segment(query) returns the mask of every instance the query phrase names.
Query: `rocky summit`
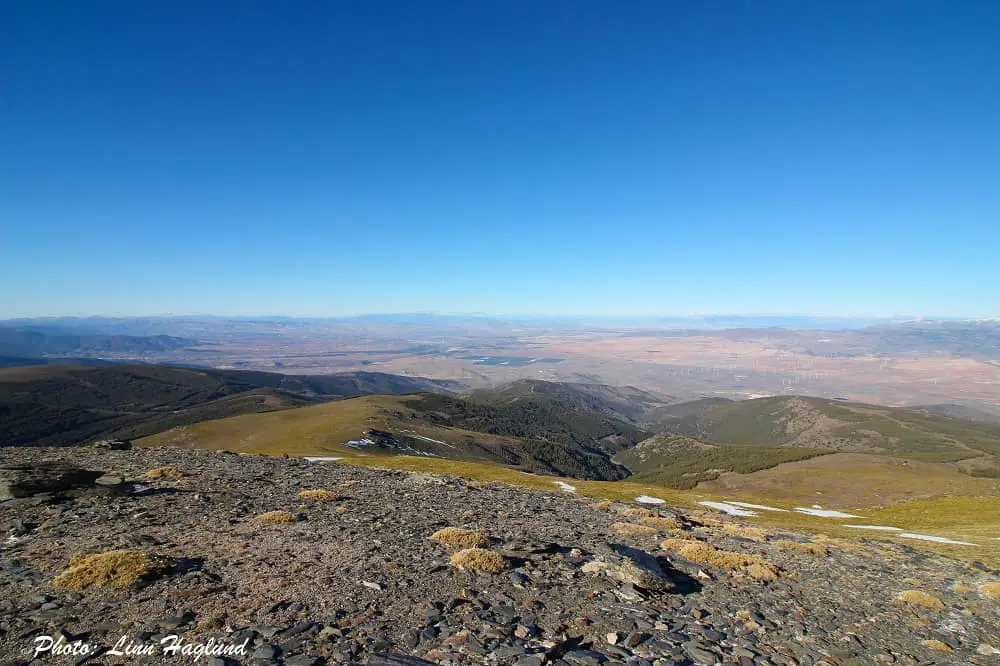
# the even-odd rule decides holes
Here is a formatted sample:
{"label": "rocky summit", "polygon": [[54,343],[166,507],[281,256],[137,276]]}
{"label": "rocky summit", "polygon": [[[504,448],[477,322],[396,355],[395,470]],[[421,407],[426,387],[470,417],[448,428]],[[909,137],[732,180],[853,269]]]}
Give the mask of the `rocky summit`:
{"label": "rocky summit", "polygon": [[1000,664],[1000,589],[997,571],[882,540],[842,540],[801,533],[767,530],[700,510],[600,501],[554,490],[542,492],[440,476],[273,457],[104,445],[74,448],[17,448],[0,450],[4,498],[0,505],[0,657],[6,663],[192,663],[198,655],[165,651],[164,645],[208,646],[199,664],[367,664],[387,666],[483,664],[535,666],[714,664],[750,665]]}

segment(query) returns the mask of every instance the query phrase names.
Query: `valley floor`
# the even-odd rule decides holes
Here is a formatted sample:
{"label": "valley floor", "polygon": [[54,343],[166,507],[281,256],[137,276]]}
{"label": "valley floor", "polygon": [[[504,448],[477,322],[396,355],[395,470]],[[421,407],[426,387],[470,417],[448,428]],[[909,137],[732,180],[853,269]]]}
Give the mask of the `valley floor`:
{"label": "valley floor", "polygon": [[[0,450],[0,467],[54,459],[119,476],[121,484],[0,502],[0,521],[5,539],[0,562],[0,659],[23,664],[35,638],[60,632],[108,648],[121,637],[147,644],[174,633],[189,641],[249,642],[244,662],[313,666],[319,664],[498,664],[575,666],[606,664],[996,664],[1000,653],[1000,588],[996,571],[894,542],[817,537],[780,527],[755,527],[709,511],[621,501],[599,502],[558,488],[535,490],[428,474],[293,459],[156,448],[127,451],[22,448]],[[156,564],[148,580],[121,589],[96,584],[76,591],[52,583],[78,555],[123,550],[149,557]],[[497,570],[476,572],[453,565],[456,548],[428,538],[449,525],[484,532]],[[261,514],[286,510],[285,522],[268,522]],[[45,656],[36,663],[72,663],[74,658]],[[154,654],[147,662],[177,663],[175,658]],[[309,489],[331,492],[298,496]]]}

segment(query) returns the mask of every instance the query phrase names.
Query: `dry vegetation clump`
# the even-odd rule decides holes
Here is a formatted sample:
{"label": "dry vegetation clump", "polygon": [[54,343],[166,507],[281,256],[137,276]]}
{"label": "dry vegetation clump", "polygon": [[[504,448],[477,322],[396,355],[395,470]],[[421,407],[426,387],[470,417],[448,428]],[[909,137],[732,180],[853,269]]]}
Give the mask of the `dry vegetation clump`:
{"label": "dry vegetation clump", "polygon": [[466,548],[470,548],[489,545],[489,538],[486,532],[481,530],[472,530],[456,527],[446,527],[436,532],[430,536],[430,539],[448,545]]}
{"label": "dry vegetation clump", "polygon": [[335,512],[342,515],[348,513],[349,511],[348,507],[344,505],[341,505],[336,508]]}
{"label": "dry vegetation clump", "polygon": [[173,466],[165,466],[148,470],[144,475],[144,478],[148,480],[167,479],[180,479],[185,476],[184,472],[178,468]]}
{"label": "dry vegetation clump", "polygon": [[685,559],[694,562],[726,570],[755,579],[767,581],[775,580],[778,576],[779,570],[777,566],[758,556],[749,555],[718,549],[704,542],[681,539],[669,539],[662,543],[663,549],[675,552]]}
{"label": "dry vegetation clump", "polygon": [[337,501],[343,499],[342,495],[338,493],[323,489],[311,489],[309,490],[304,490],[298,493],[298,498],[305,500],[320,502]]}
{"label": "dry vegetation clump", "polygon": [[640,508],[627,508],[621,511],[622,515],[631,518],[653,518],[658,516],[658,514],[650,509]]}
{"label": "dry vegetation clump", "polygon": [[907,590],[899,593],[896,600],[910,605],[917,606],[934,610],[943,610],[945,607],[944,603],[938,598],[926,592],[918,590]]}
{"label": "dry vegetation clump", "polygon": [[677,519],[673,517],[652,516],[652,517],[643,517],[640,522],[646,525],[657,528],[661,530],[679,530],[683,528],[683,524]]}
{"label": "dry vegetation clump", "polygon": [[136,550],[117,550],[87,555],[73,555],[68,568],[53,581],[54,586],[75,590],[83,590],[93,587],[127,588],[156,572],[158,568],[156,564],[146,553]]}
{"label": "dry vegetation clump", "polygon": [[924,647],[935,651],[946,652],[952,652],[953,648],[945,642],[934,639],[922,641]]}
{"label": "dry vegetation clump", "polygon": [[986,597],[993,600],[1000,600],[1000,582],[987,582],[980,585],[980,592]]}
{"label": "dry vegetation clump", "polygon": [[623,522],[617,522],[610,525],[613,531],[620,535],[627,536],[650,535],[655,534],[659,531],[655,527],[640,524]]}
{"label": "dry vegetation clump", "polygon": [[857,542],[846,539],[833,537],[823,534],[818,534],[813,537],[813,543],[819,543],[830,548],[852,552],[865,557],[872,557],[873,551],[866,546]]}
{"label": "dry vegetation clump", "polygon": [[612,502],[606,500],[600,501],[590,505],[592,508],[600,510],[609,510],[612,506]]}
{"label": "dry vegetation clump", "polygon": [[960,594],[966,594],[972,591],[973,588],[963,583],[955,582],[952,586],[952,590]]}
{"label": "dry vegetation clump", "polygon": [[728,534],[758,541],[766,541],[767,535],[767,531],[761,528],[744,526],[734,523],[724,523],[723,530]]}
{"label": "dry vegetation clump", "polygon": [[828,549],[823,545],[811,542],[805,543],[788,540],[778,540],[773,543],[781,550],[792,551],[812,555],[825,557],[829,555]]}
{"label": "dry vegetation clump", "polygon": [[258,523],[268,525],[285,524],[297,522],[297,517],[293,514],[289,512],[281,510],[271,511],[257,516],[254,520]]}
{"label": "dry vegetation clump", "polygon": [[504,570],[507,566],[507,560],[497,552],[479,548],[468,548],[456,552],[452,555],[450,561],[451,565],[459,569],[489,572],[498,572]]}

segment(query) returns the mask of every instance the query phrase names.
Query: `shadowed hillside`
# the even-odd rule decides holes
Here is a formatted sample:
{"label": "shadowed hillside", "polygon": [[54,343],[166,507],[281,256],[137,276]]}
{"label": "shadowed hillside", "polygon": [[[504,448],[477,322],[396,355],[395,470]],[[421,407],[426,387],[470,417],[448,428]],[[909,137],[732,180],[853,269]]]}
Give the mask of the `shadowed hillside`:
{"label": "shadowed hillside", "polygon": [[0,369],[0,430],[3,434],[2,445],[62,445],[78,443],[101,436],[140,437],[179,425],[244,413],[280,409],[351,396],[379,393],[399,393],[430,389],[447,391],[454,383],[374,373],[354,373],[325,376],[295,376],[272,373],[200,369],[153,365],[120,365],[105,367],[46,365]]}

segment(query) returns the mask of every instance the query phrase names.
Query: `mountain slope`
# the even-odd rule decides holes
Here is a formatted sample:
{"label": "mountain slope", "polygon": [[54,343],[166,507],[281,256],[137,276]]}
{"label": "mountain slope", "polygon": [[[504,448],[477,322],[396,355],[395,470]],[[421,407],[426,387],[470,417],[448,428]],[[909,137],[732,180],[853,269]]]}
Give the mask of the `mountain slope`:
{"label": "mountain slope", "polygon": [[643,422],[651,411],[674,401],[673,397],[656,395],[631,386],[615,386],[593,383],[566,383],[527,379],[522,379],[495,389],[474,391],[465,397],[472,402],[490,405],[504,405],[530,399],[553,399],[569,407],[602,413],[620,419],[624,418],[636,422]]}
{"label": "mountain slope", "polygon": [[679,435],[661,435],[649,439],[616,455],[614,461],[628,468],[632,474],[631,480],[655,483],[677,489],[690,489],[705,481],[713,480],[727,472],[746,474],[775,467],[784,463],[806,459],[830,453],[826,450],[781,446],[734,446],[718,445]]}
{"label": "mountain slope", "polygon": [[966,421],[912,410],[797,396],[778,396],[744,401],[710,408],[674,424],[673,431],[721,444],[744,445],[782,445],[895,455],[928,460],[949,461],[1000,454],[1000,426]]}
{"label": "mountain slope", "polygon": [[[201,369],[156,365],[119,365],[104,367],[45,365],[0,369],[0,445],[62,445],[79,443],[100,436],[143,436],[184,423],[248,412],[265,411],[371,393],[398,393],[432,389],[446,391],[453,383],[375,373],[352,373],[328,376],[295,376],[257,372]],[[232,398],[246,393],[241,401]]]}
{"label": "mountain slope", "polygon": [[428,413],[429,406],[440,406],[450,399],[443,396],[421,394],[396,396],[367,396],[276,412],[244,415],[175,428],[141,440],[140,444],[146,446],[162,445],[229,450],[256,453],[323,456],[373,456],[416,455],[515,466],[526,470],[578,477],[610,480],[624,478],[626,471],[612,463],[602,451],[571,441],[559,441],[558,431],[551,440],[542,438],[543,431],[536,426],[531,436],[518,436],[505,432],[490,432],[487,424],[448,418],[443,412]]}

